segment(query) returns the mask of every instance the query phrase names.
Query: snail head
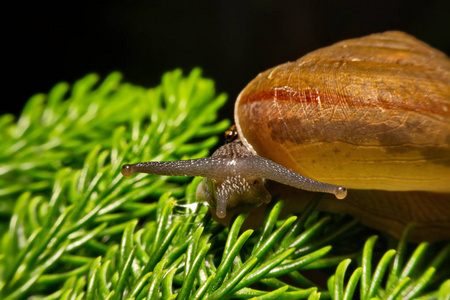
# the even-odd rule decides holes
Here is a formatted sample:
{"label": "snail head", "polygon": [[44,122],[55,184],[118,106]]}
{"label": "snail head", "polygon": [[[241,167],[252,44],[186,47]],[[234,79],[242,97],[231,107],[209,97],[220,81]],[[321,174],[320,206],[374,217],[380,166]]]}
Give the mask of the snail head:
{"label": "snail head", "polygon": [[189,160],[161,162],[149,162],[123,165],[122,174],[127,177],[135,173],[146,173],[158,175],[181,176],[198,176],[206,178],[198,185],[196,195],[199,200],[208,202],[211,207],[215,209],[218,218],[224,218],[228,212],[238,207],[255,207],[261,204],[270,202],[271,196],[264,186],[266,179],[271,180],[300,189],[318,192],[332,193],[339,199],[345,198],[347,191],[345,187],[319,182],[303,176],[288,169],[272,161],[251,153],[237,138],[217,150],[211,157]]}

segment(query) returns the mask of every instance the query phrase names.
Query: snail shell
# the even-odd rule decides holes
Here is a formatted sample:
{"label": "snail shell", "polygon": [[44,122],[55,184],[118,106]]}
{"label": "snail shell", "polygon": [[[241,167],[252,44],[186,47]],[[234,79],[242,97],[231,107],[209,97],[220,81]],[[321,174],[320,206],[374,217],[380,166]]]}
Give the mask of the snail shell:
{"label": "snail shell", "polygon": [[300,174],[319,181],[343,185],[350,189],[349,196],[343,201],[326,201],[320,205],[323,210],[348,212],[361,217],[363,222],[398,236],[408,222],[418,223],[414,232],[415,239],[450,239],[450,61],[444,54],[409,35],[401,32],[386,32],[344,41],[308,54],[294,62],[290,62],[270,69],[258,75],[240,94],[235,104],[235,117],[238,133],[244,145],[258,155],[272,160]]}
{"label": "snail shell", "polygon": [[[289,208],[291,212],[301,208],[312,192],[324,192],[337,196],[323,198],[318,209],[334,212],[345,212],[361,218],[363,223],[398,237],[408,223],[416,223],[412,240],[450,240],[450,61],[444,54],[409,35],[401,32],[387,32],[341,42],[310,53],[296,61],[277,66],[260,74],[240,93],[235,106],[236,136],[229,132],[228,136],[237,138],[220,148],[210,158],[173,162],[148,162],[122,166],[122,173],[125,177],[138,172],[164,175],[201,176],[205,178],[197,190],[197,197],[208,202],[220,218],[229,217],[228,211],[242,207],[253,207],[269,202],[271,197],[265,186],[266,179],[307,191],[296,192]],[[289,192],[285,185],[278,192],[273,184],[271,194]],[[343,186],[350,189],[349,195],[345,200],[348,191]]]}

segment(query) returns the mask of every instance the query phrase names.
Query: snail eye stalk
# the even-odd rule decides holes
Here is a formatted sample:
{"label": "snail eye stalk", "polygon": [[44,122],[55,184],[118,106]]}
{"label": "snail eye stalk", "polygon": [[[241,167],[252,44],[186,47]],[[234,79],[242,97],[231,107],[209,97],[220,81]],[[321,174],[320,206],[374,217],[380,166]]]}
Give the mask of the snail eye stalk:
{"label": "snail eye stalk", "polygon": [[216,209],[216,213],[219,218],[225,217],[228,210],[233,209],[241,205],[250,206],[257,206],[264,202],[269,202],[271,198],[269,193],[264,186],[265,178],[274,181],[300,189],[316,192],[332,193],[339,199],[344,199],[348,192],[345,187],[325,183],[313,180],[292,171],[270,160],[257,156],[251,156],[235,157],[231,158],[214,156],[205,158],[179,161],[157,162],[149,162],[123,165],[122,170],[123,176],[128,177],[136,173],[145,173],[157,175],[178,176],[198,176],[206,178],[206,182],[202,182],[197,191],[197,198],[207,202]]}

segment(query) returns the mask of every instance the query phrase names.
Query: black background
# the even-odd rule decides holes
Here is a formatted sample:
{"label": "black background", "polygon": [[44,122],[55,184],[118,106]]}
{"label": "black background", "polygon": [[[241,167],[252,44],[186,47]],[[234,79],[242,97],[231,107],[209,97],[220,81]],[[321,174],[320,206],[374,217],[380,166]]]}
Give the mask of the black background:
{"label": "black background", "polygon": [[263,1],[141,1],[74,1],[54,3],[33,3],[17,2],[4,10],[3,31],[4,67],[3,72],[6,78],[3,84],[4,91],[1,112],[18,114],[29,97],[38,92],[47,92],[58,81],[72,82],[93,71],[104,77],[109,73],[117,70],[123,73],[126,81],[149,87],[159,84],[161,73],[179,67],[186,73],[196,66],[202,67],[205,76],[214,78],[218,92],[226,92],[229,96],[229,105],[223,109],[223,114],[232,117],[232,105],[237,94],[259,72],[281,63],[298,58],[308,52],[340,40],[388,30],[403,30],[450,54],[450,0],[416,2],[395,0],[387,1]]}

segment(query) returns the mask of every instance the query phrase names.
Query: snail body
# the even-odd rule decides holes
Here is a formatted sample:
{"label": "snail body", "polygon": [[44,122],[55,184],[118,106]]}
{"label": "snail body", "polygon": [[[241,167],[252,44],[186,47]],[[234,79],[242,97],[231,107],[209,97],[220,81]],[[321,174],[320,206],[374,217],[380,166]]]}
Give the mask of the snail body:
{"label": "snail body", "polygon": [[226,212],[243,205],[252,207],[270,201],[270,194],[264,187],[266,178],[296,188],[333,194],[339,199],[344,199],[349,188],[349,196],[342,201],[327,196],[320,205],[320,209],[336,212],[346,212],[360,217],[363,223],[397,236],[410,221],[417,224],[413,239],[450,239],[450,61],[445,55],[413,37],[401,32],[386,32],[341,42],[315,51],[297,60],[270,69],[258,75],[238,96],[235,106],[236,137],[209,158],[197,160],[165,163],[178,164],[172,168],[161,167],[162,161],[123,166],[122,173],[127,176],[137,172],[167,175],[201,176],[206,177],[197,190],[197,196],[211,204],[216,209],[218,217],[225,217]]}

